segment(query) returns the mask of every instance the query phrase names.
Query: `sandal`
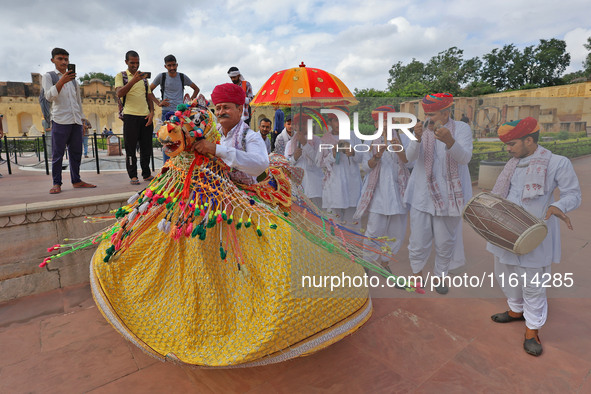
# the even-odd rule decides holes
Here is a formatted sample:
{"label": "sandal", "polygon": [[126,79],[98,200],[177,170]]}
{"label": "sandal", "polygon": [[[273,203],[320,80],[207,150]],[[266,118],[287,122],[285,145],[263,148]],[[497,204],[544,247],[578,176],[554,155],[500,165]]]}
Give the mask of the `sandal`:
{"label": "sandal", "polygon": [[131,185],[140,185],[140,181],[136,178],[135,179],[131,179],[130,182]]}
{"label": "sandal", "polygon": [[144,181],[148,182],[154,179],[154,176],[150,175],[152,176],[146,177],[148,178],[143,178]]}
{"label": "sandal", "polygon": [[509,315],[509,311],[505,311],[505,312],[492,315],[491,318],[494,322],[501,323],[506,323],[516,321],[522,321],[526,319],[523,317],[523,313],[520,317],[513,317]]}
{"label": "sandal", "polygon": [[55,185],[50,189],[49,194],[56,194],[61,193],[61,186],[59,185]]}

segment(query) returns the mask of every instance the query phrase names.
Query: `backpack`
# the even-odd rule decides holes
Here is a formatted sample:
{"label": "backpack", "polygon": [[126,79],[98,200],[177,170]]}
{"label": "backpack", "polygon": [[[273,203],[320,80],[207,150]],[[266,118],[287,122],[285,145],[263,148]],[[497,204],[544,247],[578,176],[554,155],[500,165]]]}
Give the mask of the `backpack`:
{"label": "backpack", "polygon": [[[126,100],[126,96],[125,95],[122,99],[118,96],[116,96],[117,98],[119,113],[119,119],[123,120],[124,115],[123,112]],[[128,78],[126,70],[121,72],[122,75],[123,85],[126,85],[128,82]],[[148,101],[148,84],[146,79],[143,79],[144,85],[145,85],[146,95],[146,101]]]}
{"label": "backpack", "polygon": [[[45,124],[42,125],[45,129],[49,128],[51,124],[51,107],[52,103],[48,101],[45,97],[45,93],[43,87],[41,87],[41,93],[40,91],[39,101],[41,108]],[[60,78],[59,77],[56,72],[50,70],[49,74],[52,81],[52,85],[56,85]]]}
{"label": "backpack", "polygon": [[[161,89],[160,87],[161,93],[161,99],[164,100],[165,82],[167,73],[166,72],[161,74]],[[185,75],[183,73],[179,73],[181,82],[181,85],[184,92],[184,87],[185,85],[184,83],[185,79]]]}

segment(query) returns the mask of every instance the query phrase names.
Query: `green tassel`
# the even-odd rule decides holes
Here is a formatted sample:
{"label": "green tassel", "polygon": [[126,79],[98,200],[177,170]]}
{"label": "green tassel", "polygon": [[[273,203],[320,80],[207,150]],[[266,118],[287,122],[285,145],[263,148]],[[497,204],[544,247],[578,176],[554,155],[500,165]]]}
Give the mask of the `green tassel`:
{"label": "green tassel", "polygon": [[125,215],[129,212],[122,208],[119,208],[116,212],[115,216],[116,216],[117,220],[118,219],[125,216]]}
{"label": "green tassel", "polygon": [[227,217],[228,219],[225,209],[222,213],[222,218],[223,220],[227,220]]}
{"label": "green tassel", "polygon": [[193,238],[195,237],[199,234],[200,230],[199,232],[199,228],[197,225],[192,231],[191,236]]}
{"label": "green tassel", "polygon": [[236,225],[236,229],[239,230],[242,226],[242,221],[243,223],[242,219],[239,219],[239,221]]}
{"label": "green tassel", "polygon": [[284,216],[287,216],[285,217],[289,216],[289,213],[288,212],[284,212]]}
{"label": "green tassel", "polygon": [[247,222],[245,224],[245,228],[248,228],[252,225],[250,217]]}
{"label": "green tassel", "polygon": [[270,227],[272,229],[277,229],[277,225],[275,224],[271,224]]}
{"label": "green tassel", "polygon": [[220,247],[220,254],[221,260],[225,260],[227,255],[227,252],[222,248],[224,247]]}
{"label": "green tassel", "polygon": [[211,228],[215,226],[216,224],[216,220],[214,218],[210,218],[210,219],[207,224],[207,228]]}
{"label": "green tassel", "polygon": [[157,203],[160,205],[166,201],[166,198],[162,197],[158,199],[157,198]]}

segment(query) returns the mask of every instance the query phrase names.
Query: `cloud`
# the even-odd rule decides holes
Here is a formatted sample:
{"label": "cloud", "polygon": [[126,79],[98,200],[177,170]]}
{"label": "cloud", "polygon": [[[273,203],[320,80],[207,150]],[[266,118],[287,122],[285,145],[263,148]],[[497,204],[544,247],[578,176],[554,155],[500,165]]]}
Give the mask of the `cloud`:
{"label": "cloud", "polygon": [[357,1],[343,0],[337,3],[317,0],[256,1],[196,2],[170,7],[160,1],[147,0],[87,2],[56,0],[50,3],[33,0],[26,2],[12,2],[2,7],[3,22],[0,26],[1,41],[0,80],[30,81],[30,72],[45,72],[53,67],[49,61],[51,48],[58,46],[67,48],[81,75],[92,70],[114,75],[125,68],[124,53],[133,48],[141,54],[141,69],[155,73],[164,71],[163,56],[173,52],[179,61],[179,71],[184,72],[207,94],[215,85],[228,81],[227,70],[230,66],[238,66],[257,91],[274,71],[295,67],[303,60],[310,67],[322,68],[339,76],[350,88],[385,88],[389,67],[399,61],[407,64],[413,57],[425,62],[439,52],[453,46],[463,49],[465,58],[484,55],[494,48],[513,43],[521,48],[527,45],[536,45],[541,38],[565,38],[572,57],[571,70],[579,69],[587,51],[581,46],[590,34],[586,1],[538,1],[534,7],[526,0],[503,0],[487,3],[459,0],[443,3],[438,0]]}

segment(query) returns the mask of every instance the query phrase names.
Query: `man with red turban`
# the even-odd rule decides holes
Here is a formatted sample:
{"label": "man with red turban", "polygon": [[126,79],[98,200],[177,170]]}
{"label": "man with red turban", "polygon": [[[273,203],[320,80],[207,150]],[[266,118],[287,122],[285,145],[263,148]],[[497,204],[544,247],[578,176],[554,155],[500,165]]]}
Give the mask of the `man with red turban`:
{"label": "man with red turban", "polygon": [[454,255],[460,247],[463,255],[463,245],[461,237],[461,215],[464,205],[472,196],[471,180],[468,168],[468,164],[472,156],[472,133],[469,125],[463,122],[454,120],[451,116],[451,108],[453,104],[453,97],[449,92],[426,95],[421,102],[426,118],[425,124],[418,123],[413,130],[418,141],[410,141],[406,150],[406,156],[409,161],[416,161],[403,200],[410,205],[410,220],[409,257],[413,273],[422,275],[422,271],[431,253],[431,249],[434,241],[436,254],[434,272],[434,276],[441,277],[435,290],[440,294],[445,294],[449,291],[446,278]]}
{"label": "man with red turban", "polygon": [[[487,250],[494,254],[495,272],[508,302],[509,310],[492,316],[492,320],[499,323],[505,323],[525,320],[526,327],[524,345],[525,352],[538,357],[543,351],[538,335],[538,331],[546,321],[548,307],[544,283],[546,278],[551,278],[551,264],[560,262],[561,252],[559,219],[563,220],[569,229],[574,229],[566,213],[577,208],[581,202],[581,191],[577,177],[569,159],[552,153],[537,143],[539,138],[539,124],[533,117],[506,123],[497,129],[499,137],[506,145],[507,151],[512,157],[507,163],[498,178],[492,192],[521,206],[531,214],[546,221],[548,232],[547,236],[537,248],[524,255],[517,255],[488,243]],[[553,193],[557,187],[560,191],[560,199],[554,202]],[[518,278],[518,284],[508,282],[508,278]]]}
{"label": "man with red turban", "polygon": [[256,182],[256,177],[265,171],[269,165],[269,161],[265,144],[261,137],[255,132],[241,119],[245,100],[245,94],[241,87],[232,83],[217,85],[212,92],[212,101],[215,106],[216,114],[218,121],[218,130],[221,135],[220,144],[215,144],[204,139],[197,141],[194,145],[194,149],[201,154],[219,157],[229,166],[233,168],[231,176],[234,180],[242,183],[251,184]]}

